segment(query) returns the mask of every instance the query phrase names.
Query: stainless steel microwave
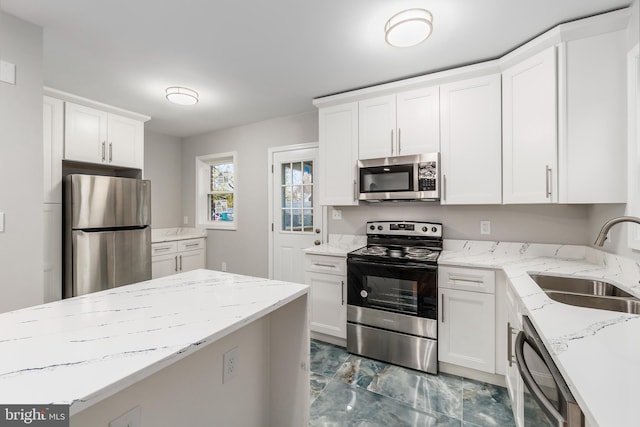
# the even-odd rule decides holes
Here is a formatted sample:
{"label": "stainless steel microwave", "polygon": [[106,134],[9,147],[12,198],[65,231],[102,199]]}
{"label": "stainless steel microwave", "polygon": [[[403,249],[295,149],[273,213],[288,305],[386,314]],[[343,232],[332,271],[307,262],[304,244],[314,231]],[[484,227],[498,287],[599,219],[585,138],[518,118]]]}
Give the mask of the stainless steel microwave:
{"label": "stainless steel microwave", "polygon": [[359,200],[371,202],[409,200],[434,201],[439,200],[439,153],[427,153],[418,155],[390,157],[383,158],[362,160],[358,161],[359,179]]}

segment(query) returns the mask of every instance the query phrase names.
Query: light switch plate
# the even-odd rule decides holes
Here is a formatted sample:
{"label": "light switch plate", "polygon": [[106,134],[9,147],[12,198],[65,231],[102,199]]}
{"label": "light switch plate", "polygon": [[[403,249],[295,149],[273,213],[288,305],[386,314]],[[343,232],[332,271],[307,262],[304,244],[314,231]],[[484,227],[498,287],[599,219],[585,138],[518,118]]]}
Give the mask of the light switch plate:
{"label": "light switch plate", "polygon": [[16,81],[16,68],[15,64],[0,60],[0,81],[11,84],[15,85]]}
{"label": "light switch plate", "polygon": [[0,212],[0,233],[3,232],[4,232],[4,212]]}

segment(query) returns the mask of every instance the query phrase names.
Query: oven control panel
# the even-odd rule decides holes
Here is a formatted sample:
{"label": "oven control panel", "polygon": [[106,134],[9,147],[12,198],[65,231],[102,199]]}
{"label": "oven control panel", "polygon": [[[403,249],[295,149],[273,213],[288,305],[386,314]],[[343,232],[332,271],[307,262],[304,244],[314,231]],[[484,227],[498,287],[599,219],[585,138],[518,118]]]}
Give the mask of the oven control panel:
{"label": "oven control panel", "polygon": [[374,221],[370,222],[367,222],[366,229],[367,235],[390,235],[417,236],[442,237],[442,224],[436,223],[413,221]]}

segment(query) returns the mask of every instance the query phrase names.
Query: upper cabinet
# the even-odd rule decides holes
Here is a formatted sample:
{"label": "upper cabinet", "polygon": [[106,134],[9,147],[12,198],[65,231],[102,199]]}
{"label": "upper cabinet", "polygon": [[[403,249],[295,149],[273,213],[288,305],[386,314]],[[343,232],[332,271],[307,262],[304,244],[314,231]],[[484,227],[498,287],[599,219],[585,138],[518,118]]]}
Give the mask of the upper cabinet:
{"label": "upper cabinet", "polygon": [[503,71],[502,76],[503,140],[503,203],[545,203],[557,201],[557,149],[556,52],[553,46]]}
{"label": "upper cabinet", "polygon": [[63,120],[64,114],[64,103],[60,100],[46,96],[43,96],[43,164],[44,194],[43,203],[62,203],[62,164],[63,152],[64,124]]}
{"label": "upper cabinet", "polygon": [[440,86],[441,177],[442,185],[441,204],[500,204],[502,200],[501,127],[501,84],[500,73],[469,79]]}
{"label": "upper cabinet", "polygon": [[143,169],[144,140],[144,127],[143,122],[71,102],[65,102],[65,140],[64,159],[69,160]]}
{"label": "upper cabinet", "polygon": [[439,152],[440,145],[439,112],[439,88],[436,86],[363,100],[358,103],[359,113],[359,159],[364,159],[418,154],[430,152]]}
{"label": "upper cabinet", "polygon": [[319,109],[319,197],[321,205],[358,205],[357,180],[358,138],[358,102]]}

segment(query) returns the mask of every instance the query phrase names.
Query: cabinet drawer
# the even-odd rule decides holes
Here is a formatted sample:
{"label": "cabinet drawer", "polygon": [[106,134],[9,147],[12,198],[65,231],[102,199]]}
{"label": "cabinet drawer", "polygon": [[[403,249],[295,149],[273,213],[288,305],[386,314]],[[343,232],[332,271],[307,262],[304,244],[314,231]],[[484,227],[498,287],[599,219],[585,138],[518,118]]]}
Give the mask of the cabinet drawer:
{"label": "cabinet drawer", "polygon": [[178,242],[178,249],[180,252],[187,251],[203,249],[205,245],[204,244],[204,239],[200,238],[196,239],[183,240]]}
{"label": "cabinet drawer", "polygon": [[440,266],[438,269],[438,286],[443,288],[456,289],[477,292],[488,293],[495,294],[495,271],[491,270],[474,269],[458,267],[450,267]]}
{"label": "cabinet drawer", "polygon": [[344,257],[336,256],[329,256],[306,254],[305,259],[305,271],[310,272],[315,272],[342,275],[346,275],[346,260]]}
{"label": "cabinet drawer", "polygon": [[168,242],[152,243],[152,256],[163,255],[177,252],[178,248],[177,242]]}

